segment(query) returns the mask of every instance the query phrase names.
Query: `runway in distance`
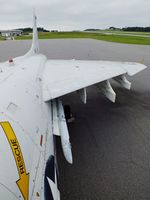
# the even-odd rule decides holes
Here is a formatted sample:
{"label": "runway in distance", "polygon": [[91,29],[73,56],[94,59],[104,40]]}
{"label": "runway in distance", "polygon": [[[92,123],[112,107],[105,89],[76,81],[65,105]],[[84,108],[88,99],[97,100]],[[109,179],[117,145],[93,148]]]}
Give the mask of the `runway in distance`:
{"label": "runway in distance", "polygon": [[31,49],[23,57],[12,58],[5,62],[0,64],[0,150],[1,154],[0,177],[0,199],[7,200],[60,200],[60,194],[58,184],[58,177],[56,153],[56,149],[54,140],[54,136],[60,136],[63,152],[67,161],[72,165],[73,161],[71,147],[63,103],[60,97],[72,92],[76,92],[80,97],[83,103],[87,104],[87,86],[96,85],[99,91],[105,95],[111,101],[115,103],[116,95],[110,83],[110,79],[113,79],[127,89],[131,89],[131,84],[126,77],[127,75],[132,76],[146,68],[143,64],[131,62],[90,61],[72,60],[49,60],[39,52],[38,34],[37,32],[36,17],[34,14],[33,39]]}

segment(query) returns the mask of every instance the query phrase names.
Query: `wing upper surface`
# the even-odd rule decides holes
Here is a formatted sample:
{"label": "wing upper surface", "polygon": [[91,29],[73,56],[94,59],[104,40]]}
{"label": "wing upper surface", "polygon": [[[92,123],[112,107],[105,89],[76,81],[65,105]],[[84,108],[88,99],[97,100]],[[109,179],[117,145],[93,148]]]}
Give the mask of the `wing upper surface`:
{"label": "wing upper surface", "polygon": [[89,86],[95,84],[99,83],[124,74],[127,74],[131,76],[141,71],[146,68],[146,66],[142,64],[138,63],[122,62],[100,61],[90,61],[70,60],[48,60],[46,63],[45,70],[43,76],[43,95],[44,101],[47,101],[78,90]]}

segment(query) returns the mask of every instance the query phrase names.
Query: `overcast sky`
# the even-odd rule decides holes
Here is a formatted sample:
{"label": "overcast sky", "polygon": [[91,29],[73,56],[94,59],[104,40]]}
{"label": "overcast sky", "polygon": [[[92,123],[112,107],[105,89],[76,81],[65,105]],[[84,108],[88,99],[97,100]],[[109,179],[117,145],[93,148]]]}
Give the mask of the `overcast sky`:
{"label": "overcast sky", "polygon": [[8,29],[24,27],[32,27],[32,12],[35,7],[38,18],[38,26],[41,26],[50,30],[54,29],[63,30],[83,30],[87,28],[106,28],[112,26],[118,27],[133,26],[150,26],[150,0],[73,0],[11,0],[0,0],[0,29]]}

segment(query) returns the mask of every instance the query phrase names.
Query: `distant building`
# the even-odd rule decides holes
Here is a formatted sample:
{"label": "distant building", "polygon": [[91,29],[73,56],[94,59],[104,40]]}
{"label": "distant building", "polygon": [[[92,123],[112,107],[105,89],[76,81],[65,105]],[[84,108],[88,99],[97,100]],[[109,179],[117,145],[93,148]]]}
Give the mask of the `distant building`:
{"label": "distant building", "polygon": [[23,32],[22,30],[3,30],[1,31],[0,32],[1,32],[1,36],[6,37],[10,37],[21,36]]}
{"label": "distant building", "polygon": [[109,30],[114,30],[112,31],[118,30],[118,31],[122,29],[114,27],[109,27]]}

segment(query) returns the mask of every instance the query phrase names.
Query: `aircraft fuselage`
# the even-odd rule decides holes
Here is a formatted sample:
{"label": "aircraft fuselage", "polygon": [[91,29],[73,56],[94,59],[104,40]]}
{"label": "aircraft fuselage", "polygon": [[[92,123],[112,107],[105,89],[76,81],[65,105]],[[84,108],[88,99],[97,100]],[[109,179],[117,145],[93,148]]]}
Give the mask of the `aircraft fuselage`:
{"label": "aircraft fuselage", "polygon": [[[44,103],[42,96],[42,78],[46,57],[41,55],[35,55],[25,60],[19,65],[14,59],[13,63],[6,63],[0,74],[0,113],[1,111],[0,120],[1,124],[0,129],[0,149],[3,153],[1,157],[0,178],[0,182],[1,198],[6,200],[25,199],[25,200],[34,199],[41,197],[41,199],[46,199],[46,194],[52,192],[50,187],[47,187],[49,181],[57,182],[56,175],[54,153],[54,144],[52,130],[51,102]],[[50,172],[46,171],[46,166],[52,169]],[[50,189],[50,191],[46,190]]]}

